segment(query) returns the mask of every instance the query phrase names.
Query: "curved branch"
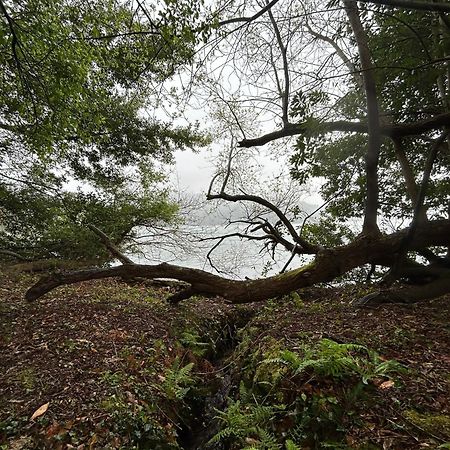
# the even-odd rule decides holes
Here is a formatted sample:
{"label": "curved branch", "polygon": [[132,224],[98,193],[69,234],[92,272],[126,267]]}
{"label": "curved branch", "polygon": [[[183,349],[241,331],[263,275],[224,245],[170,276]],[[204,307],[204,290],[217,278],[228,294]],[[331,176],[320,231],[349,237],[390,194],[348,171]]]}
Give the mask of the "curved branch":
{"label": "curved branch", "polygon": [[292,224],[282,212],[280,209],[265,199],[259,196],[243,194],[239,195],[232,195],[222,192],[219,194],[212,194],[208,193],[207,198],[208,200],[217,199],[221,199],[232,202],[243,201],[249,201],[263,206],[274,212],[289,232],[295,242],[299,244],[302,248],[303,253],[315,254],[319,251],[319,247],[316,246],[309,243],[298,235]]}

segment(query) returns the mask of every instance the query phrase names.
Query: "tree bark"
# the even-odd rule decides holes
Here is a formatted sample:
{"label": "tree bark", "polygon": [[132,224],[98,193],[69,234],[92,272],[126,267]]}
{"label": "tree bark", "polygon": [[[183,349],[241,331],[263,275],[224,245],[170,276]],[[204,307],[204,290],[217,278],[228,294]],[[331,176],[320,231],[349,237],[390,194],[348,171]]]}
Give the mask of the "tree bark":
{"label": "tree bark", "polygon": [[[406,191],[410,201],[413,210],[415,208],[419,190],[419,188],[415,180],[413,170],[404,150],[403,144],[401,139],[393,139],[394,150],[398,162],[399,162],[403,176],[405,180]],[[422,222],[427,220],[426,210],[422,208],[419,213],[418,221]]]}
{"label": "tree bark", "polygon": [[417,286],[417,285],[388,290],[384,290],[369,294],[366,296],[353,302],[353,306],[365,307],[370,306],[375,306],[387,303],[400,303],[409,304],[431,299],[450,293],[450,278],[447,273],[447,276],[442,277],[423,285]]}
{"label": "tree bark", "polygon": [[[360,236],[350,244],[332,249],[322,249],[311,264],[282,274],[263,279],[239,281],[229,279],[200,270],[167,264],[151,265],[125,265],[104,269],[97,269],[55,274],[43,278],[28,290],[25,297],[28,301],[35,300],[58,286],[76,283],[88,280],[117,277],[169,278],[187,282],[191,287],[174,300],[179,300],[197,294],[209,296],[221,296],[233,303],[246,303],[264,300],[286,294],[295,290],[322,282],[330,281],[354,268],[367,263],[378,263],[386,258],[386,255],[392,255],[399,251],[409,229],[405,229],[387,236]],[[450,220],[438,220],[419,225],[409,245],[410,250],[417,250],[436,245],[450,245]]]}
{"label": "tree bark", "polygon": [[374,74],[374,68],[367,40],[367,36],[360,19],[359,10],[356,1],[344,0],[344,5],[357,45],[360,59],[367,109],[368,144],[365,156],[366,192],[365,208],[363,228],[363,233],[372,234],[379,232],[377,221],[379,188],[378,183],[378,166],[381,143],[381,137],[378,102],[376,84]]}

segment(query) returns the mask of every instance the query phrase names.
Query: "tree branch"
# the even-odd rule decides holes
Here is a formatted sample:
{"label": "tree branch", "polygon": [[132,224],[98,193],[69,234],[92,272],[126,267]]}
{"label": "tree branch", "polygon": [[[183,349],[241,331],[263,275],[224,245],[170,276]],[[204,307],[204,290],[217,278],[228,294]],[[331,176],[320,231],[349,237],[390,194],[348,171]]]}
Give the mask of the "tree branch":
{"label": "tree branch", "polygon": [[290,88],[289,68],[287,54],[287,46],[284,45],[278,25],[270,9],[268,12],[270,21],[274,30],[278,46],[281,52],[283,62],[284,82],[284,91],[280,92],[282,104],[282,120],[285,127],[289,122],[288,115]]}
{"label": "tree branch", "polygon": [[[261,146],[281,138],[304,134],[317,135],[335,132],[348,132],[368,134],[368,124],[365,122],[354,122],[339,120],[341,121],[323,122],[319,122],[315,125],[311,126],[311,124],[306,122],[297,124],[290,124],[279,130],[274,131],[253,139],[245,139],[238,142],[238,146],[246,148],[257,146]],[[444,113],[426,119],[415,122],[399,124],[381,124],[379,130],[380,134],[392,138],[398,138],[410,136],[417,136],[444,126],[450,126],[450,113]]]}
{"label": "tree branch", "polygon": [[244,17],[228,19],[219,22],[218,26],[223,26],[234,23],[238,23],[243,22],[248,23],[252,22],[257,19],[272,8],[279,0],[272,0],[263,8],[257,13],[250,17]]}
{"label": "tree branch", "polygon": [[134,264],[134,262],[120,251],[117,246],[113,244],[109,237],[102,231],[93,224],[87,224],[88,228],[92,231],[99,237],[101,241],[114,257],[118,259],[122,264]]}
{"label": "tree branch", "polygon": [[318,247],[309,243],[300,237],[291,223],[278,207],[277,207],[267,200],[259,196],[243,194],[239,195],[232,195],[222,192],[218,194],[214,194],[208,193],[207,198],[208,200],[217,199],[221,199],[232,202],[243,201],[247,201],[262,205],[271,211],[274,212],[286,228],[294,240],[301,248],[303,253],[312,254],[316,254],[319,249]]}
{"label": "tree branch", "polygon": [[450,13],[450,4],[425,1],[405,0],[357,0],[363,3],[372,3],[386,6],[391,7],[397,7],[406,9],[417,10],[444,12]]}
{"label": "tree branch", "polygon": [[[227,279],[201,270],[165,264],[153,265],[124,265],[111,268],[87,270],[68,273],[58,273],[43,278],[28,290],[25,297],[28,301],[35,300],[58,286],[89,280],[118,277],[170,278],[191,283],[190,295],[199,294],[210,296],[221,296],[234,303],[245,303],[263,300],[285,294],[300,288],[331,280],[361,265],[384,258],[386,254],[396,253],[409,229],[405,229],[387,236],[360,236],[348,245],[322,250],[310,265],[285,273],[264,279],[240,281]],[[410,250],[418,250],[435,245],[450,245],[450,220],[437,220],[419,225],[410,244]]]}

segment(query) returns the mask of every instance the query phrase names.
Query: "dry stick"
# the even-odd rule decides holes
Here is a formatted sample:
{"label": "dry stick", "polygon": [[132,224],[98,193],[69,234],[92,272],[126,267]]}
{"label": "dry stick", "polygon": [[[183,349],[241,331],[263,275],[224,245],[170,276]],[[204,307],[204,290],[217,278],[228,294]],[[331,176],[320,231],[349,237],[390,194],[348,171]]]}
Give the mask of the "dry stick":
{"label": "dry stick", "polygon": [[101,241],[114,257],[116,257],[123,264],[134,264],[134,262],[120,251],[112,242],[110,238],[102,231],[93,224],[87,224],[88,228],[92,231],[99,237]]}

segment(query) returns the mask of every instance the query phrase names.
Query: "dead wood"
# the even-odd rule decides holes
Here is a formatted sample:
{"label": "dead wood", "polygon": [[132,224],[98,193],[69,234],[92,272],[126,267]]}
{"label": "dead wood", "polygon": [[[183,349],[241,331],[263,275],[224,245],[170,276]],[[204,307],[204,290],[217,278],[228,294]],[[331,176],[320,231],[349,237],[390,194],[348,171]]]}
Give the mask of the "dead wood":
{"label": "dead wood", "polygon": [[[322,282],[327,282],[361,265],[382,260],[386,254],[394,254],[400,250],[409,229],[407,228],[387,236],[360,236],[350,244],[332,249],[322,249],[311,264],[282,274],[263,279],[238,281],[229,279],[200,270],[168,264],[149,265],[127,264],[111,268],[86,270],[64,273],[57,273],[43,278],[28,290],[25,297],[28,301],[35,300],[59,286],[90,280],[115,277],[167,278],[186,282],[191,286],[170,301],[176,302],[194,295],[220,296],[234,303],[246,303],[264,300],[286,294],[295,290]],[[418,226],[409,245],[409,250],[420,250],[431,246],[448,245],[450,241],[450,220],[435,220]]]}

